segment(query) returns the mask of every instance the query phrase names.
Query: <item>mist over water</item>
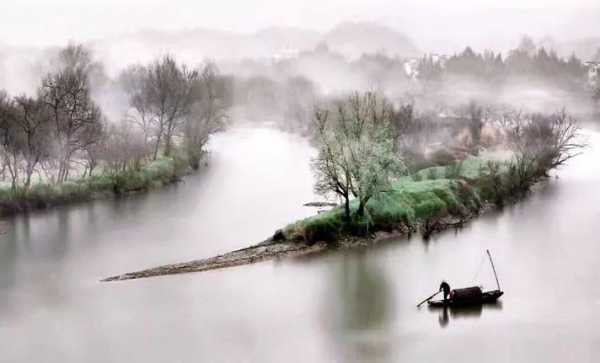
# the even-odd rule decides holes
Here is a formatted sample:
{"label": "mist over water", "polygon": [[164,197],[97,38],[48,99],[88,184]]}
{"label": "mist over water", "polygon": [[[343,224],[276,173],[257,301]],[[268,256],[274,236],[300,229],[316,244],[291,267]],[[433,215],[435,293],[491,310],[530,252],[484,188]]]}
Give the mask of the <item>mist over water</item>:
{"label": "mist over water", "polygon": [[[275,261],[203,273],[108,284],[97,282],[104,276],[160,264],[206,257],[262,240],[283,224],[315,212],[301,204],[314,198],[308,161],[315,150],[302,138],[264,126],[236,128],[213,139],[209,167],[181,184],[130,198],[61,208],[11,219],[7,234],[0,239],[0,297],[2,359],[8,361],[63,361],[116,362],[126,356],[133,361],[160,362],[167,360],[249,361],[408,361],[445,359],[467,361],[593,361],[597,351],[600,291],[596,286],[596,257],[600,251],[595,236],[597,193],[600,136],[597,131],[585,130],[592,146],[522,203],[483,216],[457,232],[447,231],[424,243],[419,237],[408,241],[393,241],[371,249],[347,251],[294,261]],[[493,289],[496,284],[484,254],[485,249],[491,249],[505,295],[499,305],[471,310],[416,310],[416,301],[430,294],[444,278],[454,286],[480,284]]]}

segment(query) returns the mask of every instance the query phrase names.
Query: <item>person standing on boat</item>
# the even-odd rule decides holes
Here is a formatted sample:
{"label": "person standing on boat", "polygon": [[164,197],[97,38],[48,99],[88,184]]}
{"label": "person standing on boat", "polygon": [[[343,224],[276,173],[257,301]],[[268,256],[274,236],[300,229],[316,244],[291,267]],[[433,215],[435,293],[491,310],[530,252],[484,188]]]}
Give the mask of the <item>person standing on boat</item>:
{"label": "person standing on boat", "polygon": [[440,285],[439,291],[443,291],[444,295],[444,301],[447,301],[450,294],[451,289],[449,284],[445,281],[442,281],[442,282]]}

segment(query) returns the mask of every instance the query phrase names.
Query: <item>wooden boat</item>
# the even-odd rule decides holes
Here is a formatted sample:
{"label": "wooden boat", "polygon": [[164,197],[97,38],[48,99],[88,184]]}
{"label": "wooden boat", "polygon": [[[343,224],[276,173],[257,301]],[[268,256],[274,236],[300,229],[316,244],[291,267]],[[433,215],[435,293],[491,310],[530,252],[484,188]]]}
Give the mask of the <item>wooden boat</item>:
{"label": "wooden boat", "polygon": [[504,293],[501,289],[493,261],[489,250],[486,250],[497,284],[497,289],[489,291],[483,292],[480,287],[476,286],[452,290],[448,299],[444,300],[430,300],[435,296],[439,294],[441,290],[434,294],[417,305],[417,308],[426,301],[430,307],[450,307],[469,306],[495,303]]}
{"label": "wooden boat", "polygon": [[482,292],[479,298],[462,299],[458,298],[458,299],[449,298],[448,300],[432,300],[428,301],[428,305],[432,307],[451,307],[464,306],[486,304],[495,303],[499,297],[501,297],[504,293],[503,291],[497,290]]}

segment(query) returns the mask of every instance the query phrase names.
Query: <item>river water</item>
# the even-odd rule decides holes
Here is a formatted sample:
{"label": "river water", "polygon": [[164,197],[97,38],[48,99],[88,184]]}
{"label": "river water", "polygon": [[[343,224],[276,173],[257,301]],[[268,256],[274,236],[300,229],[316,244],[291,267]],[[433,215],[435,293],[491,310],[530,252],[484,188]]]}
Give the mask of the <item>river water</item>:
{"label": "river water", "polygon": [[[281,225],[316,212],[301,205],[314,199],[309,161],[314,152],[305,139],[266,127],[237,127],[213,138],[208,168],[177,185],[116,201],[100,201],[21,216],[2,222],[7,232],[0,237],[0,362],[389,362],[468,362],[597,361],[600,351],[600,239],[597,233],[600,221],[600,133],[586,130],[591,146],[528,199],[512,207],[483,216],[460,231],[447,231],[426,242],[418,238],[387,243],[374,248],[334,253],[293,261],[274,261],[222,270],[116,283],[98,283],[103,277],[157,265],[206,257],[260,241]],[[484,254],[485,249],[491,249],[504,293],[500,304],[475,310],[442,310],[416,309],[415,303],[434,292],[443,278],[454,287],[480,284],[493,289],[496,284]]]}

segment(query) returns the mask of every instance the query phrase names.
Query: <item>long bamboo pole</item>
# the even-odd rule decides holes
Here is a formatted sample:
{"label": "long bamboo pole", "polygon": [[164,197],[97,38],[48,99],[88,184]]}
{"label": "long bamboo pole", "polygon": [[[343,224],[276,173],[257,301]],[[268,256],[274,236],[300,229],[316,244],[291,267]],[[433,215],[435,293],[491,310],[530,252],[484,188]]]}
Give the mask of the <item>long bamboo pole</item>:
{"label": "long bamboo pole", "polygon": [[490,261],[494,274],[497,284],[498,290],[501,291],[500,285],[499,282],[495,268],[490,252],[486,248],[486,251],[488,255]]}

